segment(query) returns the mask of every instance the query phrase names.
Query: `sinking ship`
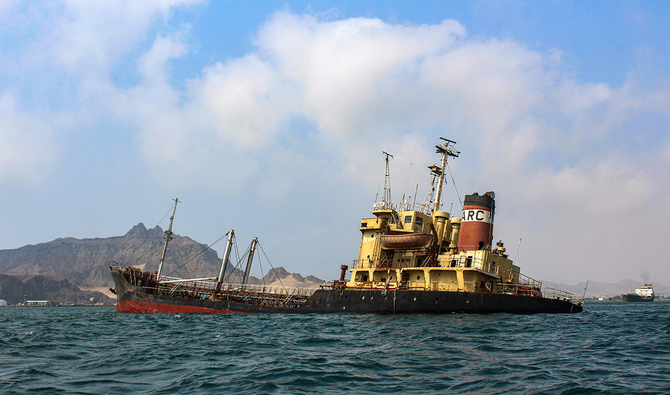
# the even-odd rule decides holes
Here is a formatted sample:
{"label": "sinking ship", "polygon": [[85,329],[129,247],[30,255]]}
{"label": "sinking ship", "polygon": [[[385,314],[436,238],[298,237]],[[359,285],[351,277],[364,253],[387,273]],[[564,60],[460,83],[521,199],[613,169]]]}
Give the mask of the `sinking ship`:
{"label": "sinking ship", "polygon": [[449,159],[459,157],[454,141],[441,138],[442,142],[435,147],[441,164],[428,166],[432,180],[424,203],[409,202],[406,198],[397,206],[390,198],[389,154],[385,153],[386,169],[383,199],[373,204],[372,217],[362,219],[359,229],[362,236],[358,258],[350,265],[341,265],[339,279],[315,289],[264,286],[248,284],[249,271],[257,239],[252,242],[242,282],[236,283],[226,282],[226,269],[229,263],[234,231],[228,232],[227,243],[218,277],[183,279],[163,276],[162,269],[168,244],[172,237],[172,225],[178,201],[176,200],[169,227],[166,232],[163,253],[156,273],[129,266],[109,266],[115,285],[111,290],[117,295],[116,311],[128,313],[207,313],[211,314],[298,313],[440,314],[445,313],[576,313],[582,311],[583,301],[577,301],[571,293],[542,286],[541,282],[523,275],[508,255],[502,241],[492,245],[495,208],[495,193],[471,194],[463,197],[461,217],[452,217],[450,213],[442,210],[441,198]]}

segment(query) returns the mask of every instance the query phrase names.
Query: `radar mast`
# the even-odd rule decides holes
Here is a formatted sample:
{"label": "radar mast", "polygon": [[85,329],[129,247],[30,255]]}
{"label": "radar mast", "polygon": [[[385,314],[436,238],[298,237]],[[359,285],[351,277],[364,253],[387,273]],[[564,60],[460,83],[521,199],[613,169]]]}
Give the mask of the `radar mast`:
{"label": "radar mast", "polygon": [[389,167],[389,157],[394,158],[392,155],[384,151],[382,151],[385,156],[385,174],[384,189],[382,201],[384,209],[390,210],[393,209],[393,203],[391,197],[390,172]]}
{"label": "radar mast", "polygon": [[434,174],[438,175],[438,180],[435,201],[433,209],[433,213],[439,210],[442,203],[442,190],[444,182],[445,170],[448,156],[455,157],[459,157],[460,152],[455,150],[455,141],[450,140],[440,137],[445,143],[441,145],[436,145],[436,152],[442,155],[441,165],[439,169],[434,166],[430,167]]}

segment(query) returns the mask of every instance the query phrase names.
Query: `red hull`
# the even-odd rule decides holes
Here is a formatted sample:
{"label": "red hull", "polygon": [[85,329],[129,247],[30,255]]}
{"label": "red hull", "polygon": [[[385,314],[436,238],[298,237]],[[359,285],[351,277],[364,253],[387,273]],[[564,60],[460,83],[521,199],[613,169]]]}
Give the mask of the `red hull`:
{"label": "red hull", "polygon": [[132,300],[118,300],[116,306],[116,312],[130,313],[147,314],[167,313],[172,314],[252,314],[250,313],[227,310],[220,310],[197,306],[180,305],[146,302],[140,302]]}

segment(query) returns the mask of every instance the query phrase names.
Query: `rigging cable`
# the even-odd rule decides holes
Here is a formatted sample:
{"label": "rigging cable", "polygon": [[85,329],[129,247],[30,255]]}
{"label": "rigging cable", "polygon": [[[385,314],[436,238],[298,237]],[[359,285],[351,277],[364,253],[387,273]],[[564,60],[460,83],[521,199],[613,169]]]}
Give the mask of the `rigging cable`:
{"label": "rigging cable", "polygon": [[[265,252],[259,242],[259,247],[263,253],[268,262],[268,263],[274,272],[281,285],[281,286],[286,292],[286,288],[281,280],[281,279],[277,273],[277,271],[271,263]],[[259,260],[260,262],[260,257]]]}
{"label": "rigging cable", "polygon": [[413,163],[418,145],[419,139],[419,137],[417,137],[417,141],[415,145],[415,147],[410,164],[407,177],[405,189],[403,192],[401,204],[402,204],[405,198],[407,188],[410,176]]}
{"label": "rigging cable", "polygon": [[[173,250],[176,250],[176,252],[178,256],[178,261],[183,263],[184,259],[184,258],[181,252],[180,246],[177,243],[176,237],[173,244],[174,245]],[[184,267],[185,273],[187,278],[191,277],[187,267],[185,267],[185,262],[183,265],[179,266],[179,268]],[[174,271],[169,274],[175,273],[179,269],[175,269]]]}
{"label": "rigging cable", "polygon": [[454,179],[447,161],[446,160],[446,165],[448,170],[453,184],[458,198],[461,205],[461,211],[463,207],[463,203],[460,197],[460,195],[457,189]]}
{"label": "rigging cable", "polygon": [[[129,261],[130,261],[135,253],[142,247],[153,234],[156,230],[160,224],[165,219],[172,209],[172,205],[168,210],[164,216],[159,222],[151,231],[139,246],[133,250],[129,258],[128,257]],[[149,249],[136,260],[135,264],[151,250]],[[123,256],[122,259],[123,261]]]}
{"label": "rigging cable", "polygon": [[[251,244],[240,258],[239,253],[237,248],[237,244],[235,244],[236,258],[238,258],[237,263],[234,267],[232,271],[228,274],[224,280],[224,282],[231,283],[234,277],[239,277],[240,280],[242,280],[242,273],[241,266],[242,262],[249,252],[251,247]],[[234,272],[237,271],[238,273]]]}
{"label": "rigging cable", "polygon": [[173,271],[168,274],[167,276],[169,276],[174,273],[179,269],[192,261],[201,255],[206,251],[212,247],[225,237],[228,234],[226,233],[218,239],[212,244],[207,246],[207,247],[187,261],[173,270]]}

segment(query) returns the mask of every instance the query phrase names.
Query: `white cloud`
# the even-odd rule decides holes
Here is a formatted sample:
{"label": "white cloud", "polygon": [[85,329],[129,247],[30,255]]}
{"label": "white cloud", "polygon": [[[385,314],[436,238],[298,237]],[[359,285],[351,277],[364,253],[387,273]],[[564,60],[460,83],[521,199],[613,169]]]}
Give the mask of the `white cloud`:
{"label": "white cloud", "polygon": [[204,70],[202,79],[192,85],[192,92],[197,98],[196,105],[201,105],[211,112],[216,121],[212,126],[220,137],[223,144],[234,143],[233,147],[245,150],[264,146],[272,142],[280,123],[288,117],[292,110],[292,96],[290,90],[283,86],[276,71],[271,66],[254,55],[250,55],[224,64],[217,64]]}
{"label": "white cloud", "polygon": [[[550,179],[566,185],[560,192],[584,186],[592,179],[610,180],[616,175],[605,163],[607,150],[624,148],[620,135],[622,126],[641,110],[664,114],[664,107],[656,103],[667,99],[667,92],[637,92],[629,83],[616,90],[604,84],[579,84],[570,76],[556,73],[552,66],[561,59],[554,53],[540,54],[512,41],[466,39],[464,28],[452,19],[430,26],[391,25],[376,19],[357,18],[331,22],[321,22],[312,17],[278,13],[263,26],[257,38],[258,52],[205,68],[200,78],[190,81],[185,104],[175,100],[163,110],[176,114],[198,114],[195,126],[181,131],[192,146],[202,145],[215,152],[211,144],[217,145],[229,157],[253,167],[246,154],[252,150],[270,153],[282,128],[294,116],[304,117],[316,125],[318,138],[350,175],[369,179],[365,170],[381,159],[368,153],[394,146],[407,159],[413,151],[418,136],[435,133],[458,137],[476,150],[465,153],[466,161],[476,157],[484,176],[515,178],[514,184],[554,192]],[[642,173],[625,193],[649,185],[649,177]],[[630,163],[616,159],[623,166],[633,166],[638,155],[629,155]],[[431,156],[430,149],[419,147],[418,156]],[[175,129],[175,137],[178,142],[180,133]]]}
{"label": "white cloud", "polygon": [[65,0],[62,14],[57,18],[53,43],[50,47],[52,54],[61,66],[70,71],[89,74],[96,73],[103,77],[118,57],[131,49],[145,38],[149,27],[159,17],[168,20],[171,8],[196,3],[202,0],[187,0],[109,1]]}
{"label": "white cloud", "polygon": [[658,189],[650,174],[645,173],[644,169],[625,160],[625,152],[613,152],[609,157],[595,162],[585,160],[578,166],[566,167],[557,172],[541,171],[528,181],[526,194],[534,200],[574,212],[580,213],[583,218],[587,216],[616,216],[622,213],[634,212],[640,207],[645,207],[652,204],[652,196]]}
{"label": "white cloud", "polygon": [[179,58],[187,52],[187,48],[183,43],[176,41],[170,37],[163,37],[159,35],[155,40],[151,48],[148,52],[141,56],[138,62],[138,70],[143,79],[145,84],[151,85],[160,84],[167,84],[168,80],[168,74],[166,68],[166,63],[172,58]]}
{"label": "white cloud", "polygon": [[0,182],[29,186],[36,185],[47,171],[53,166],[58,156],[58,151],[55,147],[51,128],[32,114],[24,113],[17,110],[15,99],[11,93],[6,92],[0,96]]}
{"label": "white cloud", "polygon": [[464,29],[456,21],[448,20],[439,25],[411,27],[387,24],[377,19],[358,18],[332,22],[319,22],[309,16],[299,17],[288,14],[278,14],[260,31],[258,43],[261,53],[267,54],[284,77],[296,81],[303,90],[303,106],[306,114],[316,119],[324,133],[337,138],[361,138],[362,130],[368,135],[378,135],[388,132],[389,125],[379,118],[380,112],[392,118],[396,122],[402,122],[400,114],[406,113],[407,102],[402,98],[416,83],[416,67],[424,58],[438,54],[454,45],[464,33]]}

